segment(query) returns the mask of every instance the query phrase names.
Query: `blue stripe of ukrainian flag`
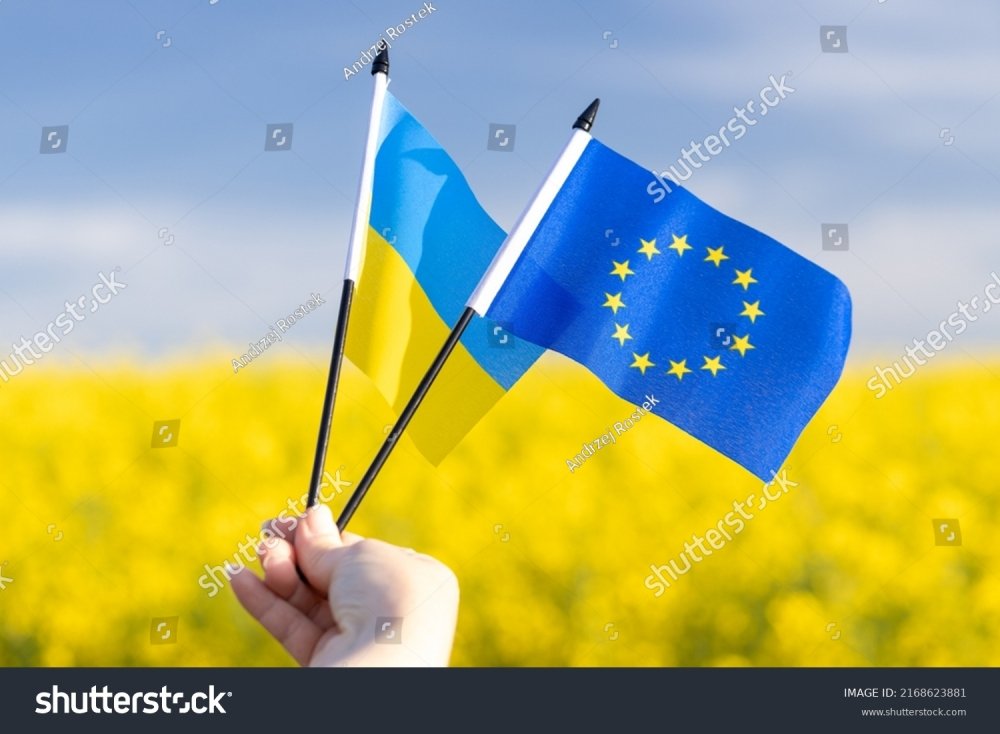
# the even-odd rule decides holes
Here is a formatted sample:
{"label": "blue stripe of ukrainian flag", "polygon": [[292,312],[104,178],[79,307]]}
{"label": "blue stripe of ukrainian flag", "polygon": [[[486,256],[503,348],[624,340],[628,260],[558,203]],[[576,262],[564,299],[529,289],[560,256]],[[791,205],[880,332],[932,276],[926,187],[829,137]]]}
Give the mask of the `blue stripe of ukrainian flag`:
{"label": "blue stripe of ukrainian flag", "polygon": [[[391,94],[385,95],[364,264],[357,286],[346,350],[347,357],[372,380],[397,413],[402,409],[464,308],[466,300],[505,238],[505,233],[480,206],[459,168],[429,133]],[[507,334],[494,335],[491,322],[476,317],[407,430],[412,440],[427,460],[438,464],[544,351]]]}

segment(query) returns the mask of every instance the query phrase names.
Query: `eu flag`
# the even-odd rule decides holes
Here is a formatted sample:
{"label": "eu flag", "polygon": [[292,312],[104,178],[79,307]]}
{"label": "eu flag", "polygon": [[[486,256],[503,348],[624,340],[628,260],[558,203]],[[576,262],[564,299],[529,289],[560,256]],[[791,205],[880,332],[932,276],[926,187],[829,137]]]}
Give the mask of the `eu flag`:
{"label": "eu flag", "polygon": [[652,179],[648,171],[591,138],[546,211],[485,314],[517,336],[559,352],[587,367],[620,397],[637,404],[654,394],[658,402],[651,410],[768,481],[779,468],[804,428],[833,388],[843,368],[851,333],[851,301],[846,287],[836,277],[766,235],[715,210],[683,188],[675,187],[659,202],[646,190]]}

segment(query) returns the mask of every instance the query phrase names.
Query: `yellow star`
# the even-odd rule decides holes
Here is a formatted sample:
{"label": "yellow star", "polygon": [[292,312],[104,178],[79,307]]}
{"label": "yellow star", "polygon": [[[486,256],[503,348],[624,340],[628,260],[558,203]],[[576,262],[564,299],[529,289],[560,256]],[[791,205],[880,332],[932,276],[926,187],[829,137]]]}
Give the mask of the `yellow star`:
{"label": "yellow star", "polygon": [[644,376],[646,368],[656,366],[653,362],[649,360],[649,351],[645,355],[640,355],[633,353],[634,360],[630,367],[638,368]]}
{"label": "yellow star", "polygon": [[741,337],[734,337],[734,342],[730,349],[739,351],[741,357],[745,356],[745,352],[756,347],[749,343],[749,335]]}
{"label": "yellow star", "polygon": [[708,253],[708,254],[704,261],[710,261],[714,263],[716,267],[719,267],[722,261],[730,258],[723,253],[723,246],[716,248],[706,248]]}
{"label": "yellow star", "polygon": [[626,260],[622,263],[613,261],[614,270],[609,274],[620,276],[623,282],[624,282],[627,276],[636,274],[629,267],[629,260]]}
{"label": "yellow star", "polygon": [[655,238],[649,241],[644,240],[640,238],[642,245],[638,251],[638,252],[646,255],[648,260],[652,260],[654,254],[663,254],[656,247],[656,240]]}
{"label": "yellow star", "polygon": [[631,340],[633,337],[628,332],[629,324],[622,326],[616,323],[615,326],[615,332],[612,336],[613,339],[618,339],[622,348],[626,340]]}
{"label": "yellow star", "polygon": [[721,356],[717,356],[711,359],[706,356],[704,358],[705,364],[700,369],[711,371],[713,377],[717,376],[717,371],[725,369],[725,366],[721,364]]}
{"label": "yellow star", "polygon": [[613,295],[609,293],[605,293],[607,301],[601,306],[611,308],[614,314],[617,314],[617,310],[620,308],[625,308],[626,306],[621,299],[621,291],[617,294]]}
{"label": "yellow star", "polygon": [[673,249],[677,252],[679,256],[682,256],[686,250],[692,249],[692,246],[687,243],[687,234],[679,238],[676,235],[672,235],[673,243],[667,247],[669,249]]}
{"label": "yellow star", "polygon": [[684,375],[693,371],[686,367],[686,359],[682,359],[679,363],[672,360],[667,360],[671,363],[671,367],[666,374],[670,375],[676,375],[679,381],[683,378]]}
{"label": "yellow star", "polygon": [[755,317],[766,315],[759,307],[760,302],[759,300],[751,304],[744,301],[743,304],[745,308],[740,314],[740,316],[747,316],[751,321],[751,323],[755,323]]}
{"label": "yellow star", "polygon": [[750,284],[759,282],[752,277],[752,268],[745,271],[735,270],[737,277],[731,284],[738,284],[743,286],[744,290],[747,290]]}

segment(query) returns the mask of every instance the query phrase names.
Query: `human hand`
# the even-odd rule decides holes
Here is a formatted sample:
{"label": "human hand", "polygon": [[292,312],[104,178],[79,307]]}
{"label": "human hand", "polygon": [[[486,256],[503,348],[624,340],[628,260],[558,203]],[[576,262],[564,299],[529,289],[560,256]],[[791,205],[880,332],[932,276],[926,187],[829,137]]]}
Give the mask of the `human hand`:
{"label": "human hand", "polygon": [[[340,534],[328,506],[316,505],[303,517],[273,524],[286,538],[272,537],[260,548],[264,579],[244,568],[232,576],[232,588],[240,602],[284,647],[302,666],[447,666],[456,626],[459,594],[457,580],[451,569],[435,559],[394,545],[348,533]],[[386,630],[376,629],[378,618],[402,618]],[[310,583],[303,583],[296,570],[296,563]]]}

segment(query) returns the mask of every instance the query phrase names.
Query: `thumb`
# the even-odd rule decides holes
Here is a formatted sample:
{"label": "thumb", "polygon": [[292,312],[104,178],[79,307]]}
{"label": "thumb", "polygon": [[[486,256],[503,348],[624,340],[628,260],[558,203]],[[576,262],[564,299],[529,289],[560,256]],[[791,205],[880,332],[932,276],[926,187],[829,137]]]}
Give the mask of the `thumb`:
{"label": "thumb", "polygon": [[295,548],[299,566],[313,587],[324,592],[328,590],[336,562],[336,550],[344,546],[339,530],[334,521],[330,508],[322,503],[309,508],[295,535]]}

